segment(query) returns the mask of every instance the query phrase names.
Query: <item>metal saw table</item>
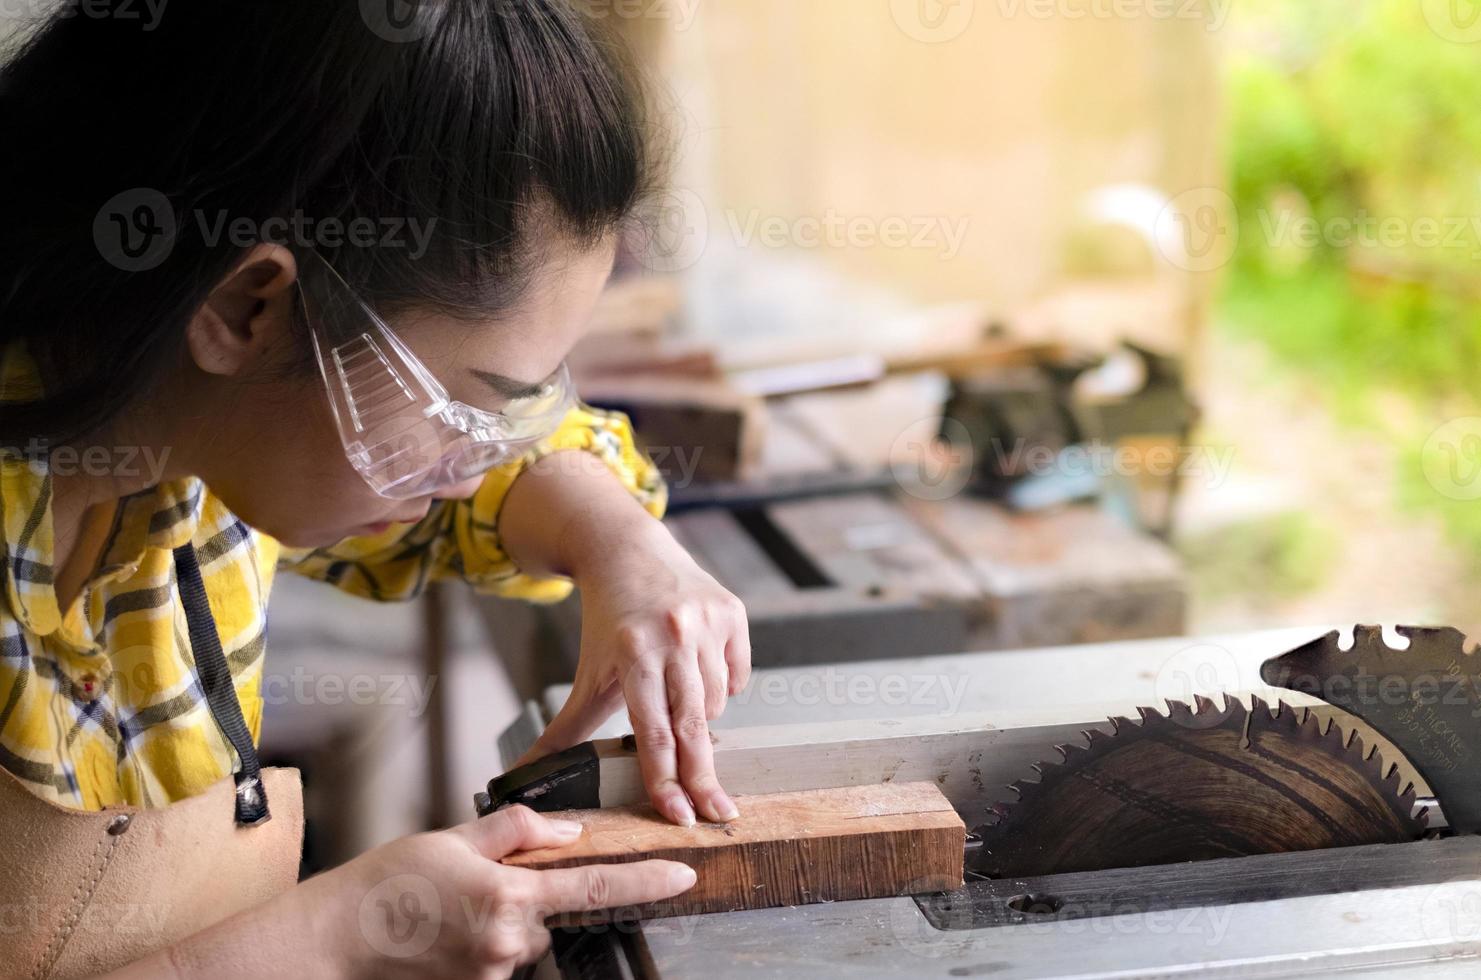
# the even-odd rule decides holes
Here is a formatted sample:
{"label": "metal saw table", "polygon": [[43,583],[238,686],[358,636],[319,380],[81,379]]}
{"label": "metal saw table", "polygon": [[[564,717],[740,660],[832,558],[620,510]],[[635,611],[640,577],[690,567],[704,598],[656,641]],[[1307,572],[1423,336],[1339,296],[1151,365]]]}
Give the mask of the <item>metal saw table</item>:
{"label": "metal saw table", "polygon": [[[556,943],[565,976],[683,978],[832,976],[877,977],[1110,978],[1196,976],[1472,977],[1481,974],[1481,836],[1452,838],[1010,881],[972,881],[959,893],[656,920],[565,937]],[[1007,794],[1003,787],[1081,731],[1139,706],[1227,693],[1335,712],[1330,706],[1299,694],[1269,689],[1259,680],[1262,661],[1326,632],[1313,627],[1199,639],[1183,638],[759,671],[714,726],[718,774],[733,795],[898,779],[935,779],[972,828]],[[503,759],[509,765],[565,700],[569,688],[555,687],[500,739]],[[610,738],[630,731],[620,715],[598,734]],[[627,793],[642,799],[636,780]]]}

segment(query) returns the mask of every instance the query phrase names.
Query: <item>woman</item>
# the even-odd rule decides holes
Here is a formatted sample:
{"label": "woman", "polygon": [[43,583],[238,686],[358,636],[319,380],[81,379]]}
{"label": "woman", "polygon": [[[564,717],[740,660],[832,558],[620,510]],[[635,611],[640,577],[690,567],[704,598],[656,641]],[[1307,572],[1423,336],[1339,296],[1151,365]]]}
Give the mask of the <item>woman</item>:
{"label": "woman", "polygon": [[[743,609],[680,549],[658,521],[664,489],[621,418],[575,404],[562,366],[612,267],[617,232],[645,187],[644,133],[638,101],[616,55],[563,0],[463,0],[422,4],[218,2],[170,5],[141,20],[136,4],[69,6],[30,36],[0,74],[7,221],[0,233],[0,446],[0,539],[7,577],[0,613],[0,878],[34,900],[11,967],[28,976],[79,976],[125,966],[124,975],[330,975],[501,975],[543,952],[547,913],[659,900],[691,886],[693,871],[667,861],[542,874],[501,866],[502,855],[572,839],[573,827],[520,809],[394,843],[295,887],[300,804],[295,773],[259,769],[256,756],[267,598],[275,569],[291,569],[375,600],[409,599],[432,577],[461,577],[485,592],[548,601],[582,588],[585,632],[574,694],[534,751],[552,752],[580,741],[625,701],[635,727],[647,789],[657,809],[676,823],[734,818],[736,809],[715,778],[707,725],[748,678],[749,650]],[[132,902],[136,928],[87,929],[88,922]]]}

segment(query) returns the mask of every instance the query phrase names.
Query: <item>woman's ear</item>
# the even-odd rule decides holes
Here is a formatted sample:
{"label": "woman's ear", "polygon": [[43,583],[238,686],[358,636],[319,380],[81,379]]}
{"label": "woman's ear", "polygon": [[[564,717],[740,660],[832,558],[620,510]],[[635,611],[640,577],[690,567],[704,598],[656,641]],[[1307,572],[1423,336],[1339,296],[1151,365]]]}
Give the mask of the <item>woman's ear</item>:
{"label": "woman's ear", "polygon": [[264,243],[251,248],[215,288],[187,326],[187,344],[194,363],[205,373],[227,376],[240,374],[258,362],[283,339],[290,335],[298,270],[292,253],[283,246]]}

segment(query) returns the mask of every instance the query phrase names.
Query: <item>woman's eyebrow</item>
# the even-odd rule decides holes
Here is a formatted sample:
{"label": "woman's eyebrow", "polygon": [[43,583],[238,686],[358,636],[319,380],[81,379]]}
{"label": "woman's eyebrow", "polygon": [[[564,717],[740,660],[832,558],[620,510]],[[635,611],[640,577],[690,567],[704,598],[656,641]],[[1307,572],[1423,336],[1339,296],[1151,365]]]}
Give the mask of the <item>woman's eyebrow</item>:
{"label": "woman's eyebrow", "polygon": [[522,381],[500,374],[470,368],[470,373],[489,387],[497,394],[510,399],[518,399],[538,396],[544,389],[543,383],[531,383]]}

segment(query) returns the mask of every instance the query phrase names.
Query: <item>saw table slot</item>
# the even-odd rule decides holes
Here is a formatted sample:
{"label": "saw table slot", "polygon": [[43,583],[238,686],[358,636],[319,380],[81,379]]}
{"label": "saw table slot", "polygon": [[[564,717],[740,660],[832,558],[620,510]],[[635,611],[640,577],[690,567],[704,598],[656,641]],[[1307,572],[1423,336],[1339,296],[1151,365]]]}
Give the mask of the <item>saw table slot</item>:
{"label": "saw table slot", "polygon": [[1133,914],[1203,908],[1350,892],[1438,884],[1460,878],[1481,877],[1481,836],[1451,838],[1281,854],[1260,855],[1138,868],[1056,875],[1033,878],[972,880],[961,890],[948,894],[917,897],[916,902],[928,922],[938,930],[957,931]]}
{"label": "saw table slot", "polygon": [[740,510],[734,513],[735,519],[750,535],[777,567],[800,589],[822,589],[834,587],[836,583],[778,526],[769,513],[763,509]]}

